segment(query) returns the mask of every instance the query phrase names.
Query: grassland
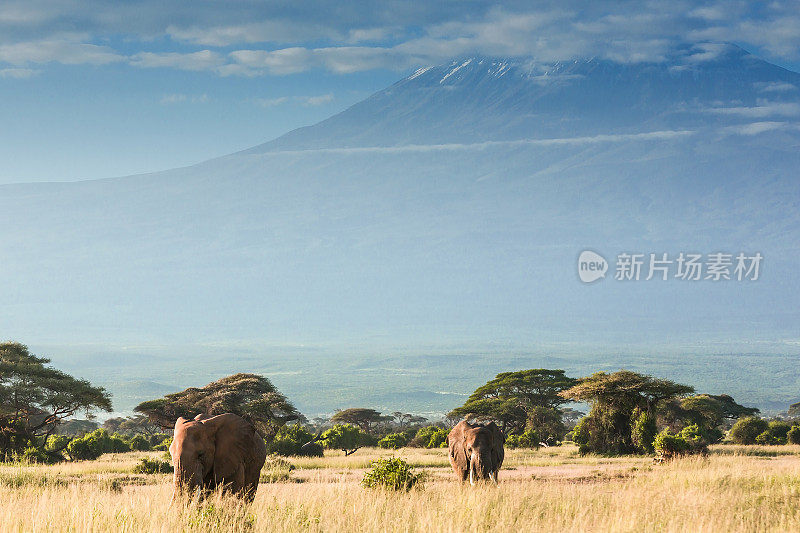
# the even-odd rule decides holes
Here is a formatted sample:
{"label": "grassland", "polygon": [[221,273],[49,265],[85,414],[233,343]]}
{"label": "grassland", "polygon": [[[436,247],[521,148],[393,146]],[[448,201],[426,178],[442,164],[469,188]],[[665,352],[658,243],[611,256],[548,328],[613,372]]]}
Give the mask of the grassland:
{"label": "grassland", "polygon": [[[800,446],[747,447],[717,446],[708,458],[683,459],[657,466],[647,457],[608,458],[579,456],[573,446],[538,450],[509,450],[499,486],[468,487],[452,481],[445,450],[400,450],[394,453],[376,449],[363,449],[348,457],[332,452],[324,458],[291,458],[292,472],[266,470],[256,500],[251,506],[217,494],[199,506],[195,501],[170,507],[170,475],[133,475],[133,466],[148,453],[109,454],[96,461],[45,466],[0,465],[0,531],[258,531],[281,532],[308,531],[377,531],[400,532],[435,531],[620,531],[643,532],[800,531]],[[391,455],[400,456],[428,474],[424,488],[401,494],[364,489],[358,484],[370,460]]]}

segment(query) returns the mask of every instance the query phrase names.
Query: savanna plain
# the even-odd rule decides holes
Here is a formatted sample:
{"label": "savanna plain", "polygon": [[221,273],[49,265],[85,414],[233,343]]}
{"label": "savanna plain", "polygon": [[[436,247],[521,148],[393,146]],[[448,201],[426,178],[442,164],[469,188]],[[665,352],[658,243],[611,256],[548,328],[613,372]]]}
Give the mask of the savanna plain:
{"label": "savanna plain", "polygon": [[[377,531],[400,532],[433,531],[602,531],[641,532],[800,531],[800,446],[712,446],[708,457],[686,457],[655,465],[652,458],[631,456],[612,458],[578,454],[576,447],[566,445],[552,448],[507,450],[499,485],[469,486],[454,481],[445,449],[404,449],[393,451],[366,447],[347,457],[342,453],[330,452],[323,458],[268,459],[254,503],[246,504],[236,498],[215,494],[201,502],[194,500],[171,505],[171,474],[134,474],[134,467],[143,457],[162,458],[159,452],[134,452],[104,455],[96,461],[50,465],[0,465],[0,530],[5,531]],[[359,483],[373,460],[400,456],[426,477],[423,485],[406,493],[363,488]]]}

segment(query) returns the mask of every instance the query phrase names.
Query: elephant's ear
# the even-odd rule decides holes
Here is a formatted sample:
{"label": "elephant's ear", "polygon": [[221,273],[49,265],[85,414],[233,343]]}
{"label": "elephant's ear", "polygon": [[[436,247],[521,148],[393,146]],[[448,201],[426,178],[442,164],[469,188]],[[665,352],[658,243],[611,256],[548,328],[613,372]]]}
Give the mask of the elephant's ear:
{"label": "elephant's ear", "polygon": [[254,455],[258,447],[254,445],[257,439],[263,439],[249,422],[235,414],[228,413],[204,419],[201,422],[209,431],[215,442],[214,465],[213,463],[214,474],[217,479],[224,478],[231,479],[243,465],[254,460]]}
{"label": "elephant's ear", "polygon": [[504,448],[505,436],[498,426],[494,422],[490,422],[486,427],[490,432],[492,436],[492,454],[495,465],[495,469],[499,470],[502,465],[504,458]]}
{"label": "elephant's ear", "polygon": [[465,442],[466,436],[463,431],[464,427],[460,422],[458,425],[454,427],[448,435],[449,454],[453,462],[458,469],[464,472],[468,471],[468,462],[465,447]]}

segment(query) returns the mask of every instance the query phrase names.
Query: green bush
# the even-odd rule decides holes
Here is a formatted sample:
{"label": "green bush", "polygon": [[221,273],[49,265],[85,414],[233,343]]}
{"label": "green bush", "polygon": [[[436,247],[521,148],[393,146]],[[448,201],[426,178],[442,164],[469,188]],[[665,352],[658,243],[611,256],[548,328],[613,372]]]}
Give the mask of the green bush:
{"label": "green bush", "polygon": [[148,451],[152,450],[151,441],[142,435],[137,435],[128,441],[129,449],[136,451]]}
{"label": "green bush", "polygon": [[674,435],[667,428],[656,435],[653,444],[654,449],[657,455],[661,458],[667,460],[684,455],[689,451],[690,447],[684,438],[679,435]]}
{"label": "green bush", "polygon": [[392,433],[387,435],[378,441],[378,446],[382,448],[389,449],[398,449],[403,447],[407,445],[409,441],[408,436],[404,433]]}
{"label": "green bush", "polygon": [[777,440],[776,444],[787,444],[787,435],[790,430],[792,426],[788,423],[784,421],[780,420],[774,420],[769,422],[768,426],[768,430],[769,434]]}
{"label": "green bush", "polygon": [[734,424],[729,433],[730,440],[737,444],[750,445],[756,443],[756,438],[769,429],[768,423],[764,420],[754,416],[742,417]]}
{"label": "green bush", "polygon": [[540,446],[540,437],[537,431],[530,429],[522,433],[509,435],[506,439],[506,446],[510,448],[531,448],[538,449]]}
{"label": "green bush", "polygon": [[95,446],[86,438],[82,437],[83,438],[76,438],[71,441],[67,447],[67,451],[71,459],[75,461],[84,460],[90,460],[97,459],[103,452]]}
{"label": "green bush", "polygon": [[291,478],[291,472],[295,470],[295,466],[281,457],[275,455],[271,455],[266,458],[266,460],[260,474],[260,483],[275,483],[287,481]]}
{"label": "green bush", "polygon": [[432,425],[420,428],[408,444],[411,447],[434,448],[440,448],[447,447],[447,437],[449,433],[448,429]]}
{"label": "green bush", "polygon": [[31,464],[51,464],[59,461],[58,455],[51,456],[43,450],[33,446],[25,448],[24,452],[16,457],[19,462]]}
{"label": "green bush", "polygon": [[107,442],[107,446],[104,450],[104,453],[123,453],[131,451],[131,447],[127,440],[118,434],[113,434],[115,435],[110,436]]}
{"label": "green bush", "polygon": [[268,453],[284,456],[298,456],[323,457],[323,448],[318,442],[311,442],[314,436],[300,424],[282,426],[268,447]]}
{"label": "green bush", "polygon": [[63,435],[50,435],[47,440],[45,446],[45,450],[49,452],[55,452],[65,450],[68,445],[70,441],[70,437]]}
{"label": "green bush", "polygon": [[579,453],[583,454],[588,452],[589,448],[588,444],[590,439],[589,427],[590,423],[588,417],[581,418],[572,430],[571,435],[572,441],[579,446]]}
{"label": "green bush", "polygon": [[361,482],[362,486],[369,488],[381,488],[389,490],[402,491],[408,491],[415,487],[421,486],[423,479],[423,473],[416,473],[406,461],[398,458],[393,458],[389,459],[381,459],[371,463],[371,469],[365,473],[364,477]]}
{"label": "green bush", "polygon": [[152,474],[173,473],[173,465],[168,462],[157,459],[143,458],[133,469],[133,473],[144,474]]}
{"label": "green bush", "polygon": [[800,427],[794,426],[787,432],[787,442],[790,444],[800,444]]}
{"label": "green bush", "polygon": [[357,427],[349,424],[337,424],[323,433],[322,438],[325,448],[342,450],[346,453],[352,453],[360,447],[366,445],[363,444],[365,440],[364,435]]}
{"label": "green bush", "polygon": [[767,430],[758,435],[755,440],[755,443],[761,445],[776,445],[781,444],[780,439],[771,434],[769,430]]}
{"label": "green bush", "polygon": [[152,449],[155,451],[168,451],[174,437],[168,436],[162,440],[159,444],[154,445]]}
{"label": "green bush", "polygon": [[657,429],[655,417],[651,414],[645,411],[637,409],[632,415],[631,434],[633,444],[637,447],[640,452],[647,453],[652,453],[654,450],[653,442],[657,433]]}
{"label": "green bush", "polygon": [[[96,459],[104,453],[111,452],[115,447],[122,446],[117,442],[112,442],[112,439],[104,429],[98,429],[81,437],[73,439],[67,447],[67,452],[72,460],[91,460]],[[128,446],[122,441],[122,442],[126,448]],[[116,440],[121,440],[115,437]]]}
{"label": "green bush", "polygon": [[358,439],[359,445],[363,447],[373,447],[377,446],[379,441],[378,437],[368,433],[360,432]]}
{"label": "green bush", "polygon": [[708,450],[708,438],[706,437],[707,433],[702,430],[697,424],[692,424],[682,429],[678,434],[687,444],[689,453],[694,454],[707,454]]}
{"label": "green bush", "polygon": [[686,455],[697,454],[705,455],[708,451],[708,443],[702,431],[697,424],[693,424],[682,429],[677,435],[673,434],[667,428],[655,436],[653,444],[653,448],[659,458],[666,460]]}

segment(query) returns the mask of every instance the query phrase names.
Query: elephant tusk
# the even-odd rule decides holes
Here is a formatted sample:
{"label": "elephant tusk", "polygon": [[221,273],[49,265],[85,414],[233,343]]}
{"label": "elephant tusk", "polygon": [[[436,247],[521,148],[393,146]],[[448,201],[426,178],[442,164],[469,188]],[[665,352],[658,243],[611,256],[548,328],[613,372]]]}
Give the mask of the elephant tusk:
{"label": "elephant tusk", "polygon": [[492,471],[489,473],[489,477],[493,484],[494,483],[496,485],[498,484],[496,476],[496,471]]}
{"label": "elephant tusk", "polygon": [[470,481],[470,485],[473,486],[475,485],[474,476],[474,471],[471,467],[470,469],[470,477],[469,475]]}

